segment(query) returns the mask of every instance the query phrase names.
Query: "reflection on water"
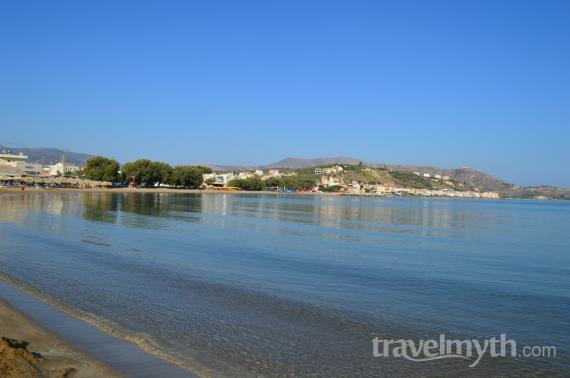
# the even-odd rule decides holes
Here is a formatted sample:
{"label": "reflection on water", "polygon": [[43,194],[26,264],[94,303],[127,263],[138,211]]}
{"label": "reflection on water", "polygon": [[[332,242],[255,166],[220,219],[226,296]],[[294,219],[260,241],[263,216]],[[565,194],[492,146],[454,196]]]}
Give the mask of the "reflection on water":
{"label": "reflection on water", "polygon": [[212,369],[223,375],[241,376],[256,375],[410,375],[470,373],[461,362],[439,362],[430,365],[371,359],[371,339],[375,336],[408,337],[433,336],[443,332],[471,337],[506,333],[520,342],[557,345],[562,357],[544,364],[522,361],[489,360],[484,362],[474,376],[500,372],[509,375],[559,373],[568,367],[567,353],[570,343],[567,316],[570,310],[570,206],[563,202],[401,199],[300,195],[284,196],[276,195],[125,193],[21,193],[0,195],[0,270],[70,305],[112,322],[186,360],[198,369]]}
{"label": "reflection on water", "polygon": [[458,229],[482,229],[488,225],[498,223],[501,214],[473,212],[469,206],[458,208],[452,203],[456,200],[399,199],[382,199],[355,197],[342,198],[322,195],[316,202],[314,196],[297,196],[286,201],[280,201],[271,195],[239,197],[232,195],[175,195],[163,193],[119,193],[115,194],[95,193],[51,193],[49,194],[34,194],[6,195],[0,196],[0,221],[23,221],[29,212],[47,213],[59,216],[72,216],[81,211],[83,218],[89,221],[116,223],[137,227],[146,225],[152,228],[154,221],[146,224],[144,217],[118,217],[122,212],[194,222],[207,220],[192,215],[197,213],[219,216],[219,223],[222,224],[226,216],[238,217],[261,218],[277,221],[304,223],[325,227],[378,231],[383,230],[394,232],[410,232],[425,235],[449,236]]}

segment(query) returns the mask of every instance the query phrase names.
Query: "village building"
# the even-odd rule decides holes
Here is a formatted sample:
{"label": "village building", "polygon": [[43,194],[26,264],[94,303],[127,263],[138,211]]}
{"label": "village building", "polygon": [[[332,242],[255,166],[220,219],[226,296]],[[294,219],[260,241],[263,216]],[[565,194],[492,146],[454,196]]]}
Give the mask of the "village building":
{"label": "village building", "polygon": [[50,176],[59,176],[74,175],[78,174],[81,169],[79,166],[72,164],[61,162],[57,162],[59,163],[52,164],[43,169],[48,172]]}

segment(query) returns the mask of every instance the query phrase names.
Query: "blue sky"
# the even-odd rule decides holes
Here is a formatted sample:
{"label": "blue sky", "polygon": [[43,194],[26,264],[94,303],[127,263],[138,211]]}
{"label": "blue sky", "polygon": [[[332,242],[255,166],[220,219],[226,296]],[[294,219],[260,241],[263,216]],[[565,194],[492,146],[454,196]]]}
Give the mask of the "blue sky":
{"label": "blue sky", "polygon": [[123,162],[144,157],[176,164],[207,162],[233,164],[265,164],[287,157],[350,156],[372,162],[434,165],[444,167],[470,166],[524,185],[551,184],[570,187],[570,2],[566,1],[475,1],[178,1],[24,1],[4,2],[0,7],[0,145],[53,147],[113,157]]}

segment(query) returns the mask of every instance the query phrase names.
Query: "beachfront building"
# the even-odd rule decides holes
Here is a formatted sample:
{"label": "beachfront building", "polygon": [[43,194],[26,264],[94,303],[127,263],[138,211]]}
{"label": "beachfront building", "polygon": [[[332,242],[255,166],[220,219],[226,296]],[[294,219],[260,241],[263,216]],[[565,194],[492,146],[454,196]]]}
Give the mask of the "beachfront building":
{"label": "beachfront building", "polygon": [[17,154],[13,154],[10,150],[4,150],[0,152],[0,176],[7,177],[15,177],[26,176],[33,173],[33,168],[27,161],[28,157],[22,153]]}
{"label": "beachfront building", "polygon": [[0,152],[0,166],[7,166],[15,168],[21,168],[27,161],[28,157],[22,153],[16,154],[12,154],[11,150],[4,150]]}
{"label": "beachfront building", "polygon": [[362,190],[362,186],[359,182],[355,181],[352,181],[352,183],[347,185],[346,185],[345,189],[348,194],[360,194]]}
{"label": "beachfront building", "polygon": [[227,186],[229,182],[238,177],[232,173],[220,173],[212,172],[214,173],[204,174],[203,176],[204,184],[206,185],[208,184],[216,186]]}
{"label": "beachfront building", "polygon": [[21,164],[20,165],[20,169],[23,170],[24,174],[28,176],[41,176],[44,171],[44,165],[40,163],[36,163],[26,162]]}
{"label": "beachfront building", "polygon": [[81,168],[79,166],[63,162],[59,162],[54,164],[48,165],[44,170],[49,173],[50,176],[61,176],[74,175],[78,174]]}

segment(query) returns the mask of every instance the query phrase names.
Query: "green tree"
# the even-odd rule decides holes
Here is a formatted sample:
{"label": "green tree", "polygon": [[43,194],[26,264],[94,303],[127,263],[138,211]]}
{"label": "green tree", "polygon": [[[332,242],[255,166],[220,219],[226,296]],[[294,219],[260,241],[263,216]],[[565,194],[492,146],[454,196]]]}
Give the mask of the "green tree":
{"label": "green tree", "polygon": [[281,178],[281,185],[279,186],[289,189],[299,190],[302,189],[310,189],[314,187],[316,183],[315,179],[310,177],[296,176],[285,176]]}
{"label": "green tree", "polygon": [[265,182],[258,177],[250,177],[245,179],[235,179],[230,181],[228,185],[238,187],[244,190],[255,191],[260,191],[265,189]]}
{"label": "green tree", "polygon": [[171,181],[171,177],[173,174],[173,168],[169,165],[165,163],[159,162],[153,162],[155,168],[158,172],[159,178],[158,183],[166,184],[170,182]]}
{"label": "green tree", "polygon": [[84,174],[87,179],[91,180],[100,181],[119,182],[121,178],[119,173],[120,167],[119,163],[115,160],[107,158],[101,156],[97,156],[88,159],[84,170]]}
{"label": "green tree", "polygon": [[135,184],[150,187],[160,183],[165,184],[169,182],[172,173],[172,169],[167,163],[155,162],[145,159],[140,159],[133,162],[126,163],[122,169],[124,175],[125,181],[129,182],[133,181]]}
{"label": "green tree", "polygon": [[338,192],[342,190],[342,187],[337,185],[333,186],[326,187],[322,186],[319,186],[319,190],[320,190],[323,192]]}
{"label": "green tree", "polygon": [[268,187],[283,187],[284,185],[281,179],[277,177],[270,177],[265,180],[265,186]]}
{"label": "green tree", "polygon": [[186,188],[195,189],[199,188],[203,182],[203,177],[204,173],[211,173],[211,169],[206,167],[196,166],[177,166],[172,169],[172,174],[169,181],[172,185]]}

